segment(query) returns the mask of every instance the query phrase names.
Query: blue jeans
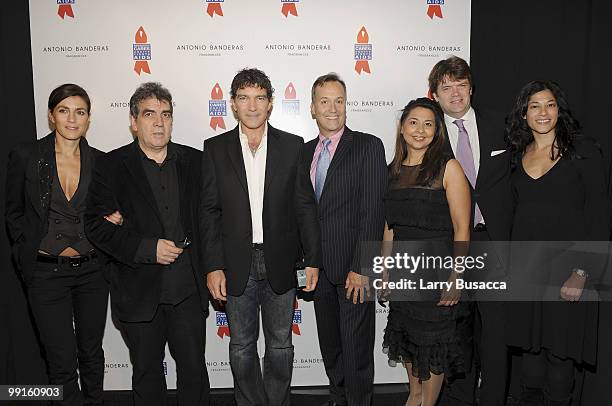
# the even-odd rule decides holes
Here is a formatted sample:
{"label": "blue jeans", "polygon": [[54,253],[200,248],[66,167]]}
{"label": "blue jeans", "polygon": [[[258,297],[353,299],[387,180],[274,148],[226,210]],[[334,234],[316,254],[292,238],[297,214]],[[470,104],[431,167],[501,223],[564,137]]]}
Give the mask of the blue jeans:
{"label": "blue jeans", "polygon": [[[228,295],[226,309],[231,336],[230,340],[229,355],[234,382],[235,399],[238,406],[249,405],[268,405],[273,406],[290,404],[290,386],[292,373],[294,349],[292,342],[293,305],[295,298],[295,290],[291,289],[284,294],[277,294],[271,288],[265,275],[264,253],[260,250],[253,250],[252,262],[249,279],[242,295],[238,296]],[[257,343],[259,332],[259,314],[261,308],[265,345],[263,377],[257,351]]]}

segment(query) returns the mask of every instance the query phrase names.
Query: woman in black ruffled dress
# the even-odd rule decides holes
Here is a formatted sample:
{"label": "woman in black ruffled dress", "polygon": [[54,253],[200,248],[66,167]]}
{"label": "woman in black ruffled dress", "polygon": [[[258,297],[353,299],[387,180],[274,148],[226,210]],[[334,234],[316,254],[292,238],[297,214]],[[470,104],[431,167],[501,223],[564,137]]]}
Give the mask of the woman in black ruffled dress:
{"label": "woman in black ruffled dress", "polygon": [[[461,254],[465,255],[469,238],[470,209],[471,205],[468,182],[458,161],[452,159],[447,147],[447,133],[442,112],[436,103],[426,98],[420,98],[410,102],[402,111],[396,142],[395,156],[389,167],[390,180],[386,201],[386,214],[385,241],[412,241],[412,246],[418,246],[418,251],[406,252],[412,255],[420,255],[422,251],[427,255],[458,255],[457,246],[463,245]],[[391,294],[390,308],[383,346],[389,357],[390,364],[403,363],[408,371],[410,390],[407,406],[433,406],[437,400],[443,381],[465,372],[464,358],[459,343],[466,338],[462,324],[467,314],[463,303],[459,302],[460,292],[456,289],[436,291],[395,291]],[[403,271],[389,272],[388,276],[392,279],[423,279],[439,280],[440,269],[413,273]],[[384,254],[405,254],[401,243],[393,243],[392,249],[387,242]],[[451,270],[442,277],[448,281],[454,281],[458,274]],[[466,243],[456,245],[453,253],[453,241]]]}

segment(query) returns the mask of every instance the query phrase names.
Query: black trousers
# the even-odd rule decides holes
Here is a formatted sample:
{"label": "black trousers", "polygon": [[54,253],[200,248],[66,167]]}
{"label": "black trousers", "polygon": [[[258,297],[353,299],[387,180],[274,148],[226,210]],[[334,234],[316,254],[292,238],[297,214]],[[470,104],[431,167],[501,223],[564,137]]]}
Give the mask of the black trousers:
{"label": "black trousers", "polygon": [[153,320],[145,322],[120,322],[127,342],[133,367],[132,384],[135,406],[146,406],[167,405],[167,389],[163,365],[166,343],[168,343],[170,352],[176,363],[177,383],[177,401],[179,406],[209,405],[209,380],[205,362],[205,314],[201,307],[199,294],[195,293],[176,305],[159,304]]}
{"label": "black trousers", "polygon": [[[473,350],[474,356],[470,371],[463,378],[459,378],[443,388],[437,406],[470,406],[476,404],[475,396],[479,372],[481,377],[479,400],[478,404],[485,406],[501,406],[505,405],[507,394],[508,370],[509,358],[505,337],[504,302],[486,301],[477,301],[474,305],[475,326],[473,348],[464,348],[464,352]],[[472,345],[470,342],[464,345]]]}
{"label": "black trousers", "polygon": [[481,301],[476,303],[479,318],[480,320],[476,343],[476,350],[478,355],[481,381],[480,388],[479,404],[489,406],[505,406],[507,391],[509,361],[508,348],[505,341],[505,326],[504,309],[505,303],[500,301]]}
{"label": "black trousers", "polygon": [[[437,404],[437,406],[471,406],[475,405],[475,396],[477,377],[477,370],[471,355],[475,353],[474,342],[472,339],[461,343],[463,353],[466,354],[465,362],[466,364],[466,369],[469,368],[464,377],[459,377],[447,385],[443,385]],[[469,303],[472,317],[476,316],[475,302]]]}
{"label": "black trousers", "polygon": [[346,404],[350,406],[368,406],[372,404],[374,369],[373,353],[374,349],[375,319],[375,302],[369,301],[362,303],[354,304],[346,298],[346,290],[343,285],[339,286],[333,285],[327,278],[324,271],[320,274],[314,297],[314,304],[320,348],[326,372],[330,382],[331,399],[339,404]]}
{"label": "black trousers", "polygon": [[28,280],[28,298],[40,337],[48,370],[50,384],[63,385],[63,401],[55,401],[55,405],[103,405],[104,354],[102,347],[108,300],[108,286],[103,276],[102,267],[97,258],[78,267],[44,263],[37,263],[32,278]]}

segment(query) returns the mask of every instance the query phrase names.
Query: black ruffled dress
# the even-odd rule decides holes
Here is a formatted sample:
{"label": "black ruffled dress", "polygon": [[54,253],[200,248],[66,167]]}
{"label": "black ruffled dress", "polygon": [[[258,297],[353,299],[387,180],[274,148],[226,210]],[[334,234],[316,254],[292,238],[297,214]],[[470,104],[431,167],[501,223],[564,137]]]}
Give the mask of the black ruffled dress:
{"label": "black ruffled dress", "polygon": [[[464,374],[471,361],[471,354],[465,354],[462,348],[471,337],[471,326],[470,311],[465,302],[451,307],[435,306],[440,297],[440,290],[434,291],[413,293],[391,296],[388,320],[384,335],[383,350],[388,354],[390,366],[398,363],[412,363],[412,374],[424,381],[430,379],[430,373],[439,374],[444,373],[447,381]],[[417,255],[424,251],[428,255],[452,255],[453,227],[445,191],[441,184],[445,170],[441,170],[438,179],[428,186],[417,186],[415,182],[420,166],[402,166],[399,178],[390,180],[385,202],[386,222],[394,233],[394,243],[393,256],[399,252],[403,253],[408,244],[398,244],[397,241],[410,241],[409,248]],[[403,271],[402,278],[422,278],[425,274],[409,274]],[[390,281],[398,278],[393,276],[391,271]]]}

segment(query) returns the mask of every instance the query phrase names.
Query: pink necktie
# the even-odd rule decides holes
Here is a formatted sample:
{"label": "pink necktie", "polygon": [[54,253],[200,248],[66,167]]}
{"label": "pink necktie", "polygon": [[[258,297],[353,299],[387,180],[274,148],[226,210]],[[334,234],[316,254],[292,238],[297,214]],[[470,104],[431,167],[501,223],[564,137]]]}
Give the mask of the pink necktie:
{"label": "pink necktie", "polygon": [[[461,165],[468,180],[473,188],[475,188],[477,176],[473,156],[471,145],[468,134],[464,126],[462,119],[458,119],[452,122],[458,127],[458,140],[456,152],[456,157]],[[483,217],[477,204],[475,206],[474,225],[475,225],[483,221]]]}

